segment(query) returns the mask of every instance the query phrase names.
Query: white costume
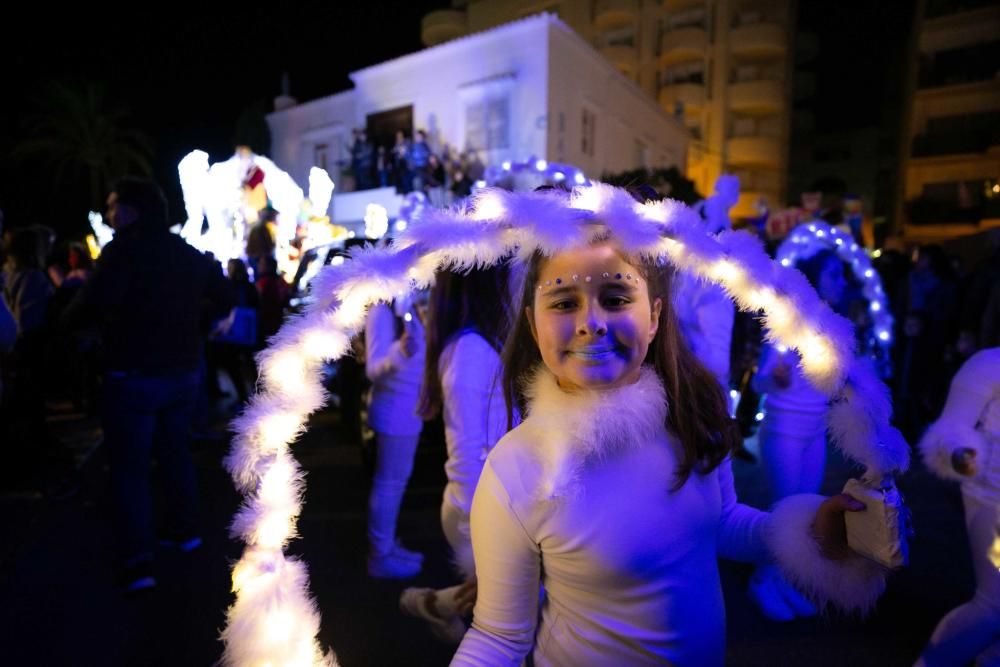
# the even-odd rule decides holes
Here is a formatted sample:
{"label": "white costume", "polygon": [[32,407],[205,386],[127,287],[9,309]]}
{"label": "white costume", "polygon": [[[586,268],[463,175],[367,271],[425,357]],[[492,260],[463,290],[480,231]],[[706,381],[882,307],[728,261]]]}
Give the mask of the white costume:
{"label": "white costume", "polygon": [[[829,399],[810,384],[801,373],[797,355],[793,350],[782,353],[773,345],[767,343],[762,350],[759,369],[754,379],[754,389],[767,395],[764,404],[765,417],[760,430],[759,440],[761,455],[770,486],[773,501],[798,493],[817,493],[820,487],[825,467],[826,421]],[[788,368],[788,387],[780,387],[773,378],[776,367],[782,364]]]}
{"label": "white costume", "polygon": [[[884,585],[880,569],[856,556],[839,563],[823,559],[808,531],[821,498],[812,495],[790,498],[771,515],[737,503],[729,461],[704,476],[694,472],[680,489],[672,492],[678,445],[664,428],[666,404],[662,384],[651,368],[644,368],[638,383],[609,391],[562,392],[548,370],[540,369],[532,385],[529,416],[495,447],[483,471],[472,508],[472,533],[479,589],[473,625],[456,654],[452,665],[518,665],[532,651],[535,665],[722,665],[725,654],[724,607],[716,556],[763,563],[775,554],[787,574],[819,602],[864,608],[872,604]],[[539,583],[546,593],[536,633]]]}
{"label": "white costume", "polygon": [[489,451],[507,431],[506,411],[500,384],[502,370],[499,354],[481,335],[467,330],[454,338],[444,347],[438,365],[442,388],[443,418],[448,456],[445,467],[447,479],[441,510],[442,526],[447,540],[455,555],[457,564],[466,576],[474,574],[469,523],[473,495]]}
{"label": "white costume", "polygon": [[396,524],[401,503],[412,469],[415,452],[423,422],[416,412],[422,381],[425,355],[422,328],[417,317],[412,318],[413,335],[417,343],[417,352],[409,357],[404,354],[396,334],[396,321],[389,305],[377,304],[370,309],[366,324],[366,374],[373,384],[368,410],[368,421],[375,434],[378,449],[376,468],[369,504],[368,540],[374,555],[384,556],[394,552]]}
{"label": "white costume", "polygon": [[[964,665],[980,657],[980,664],[1000,664],[1000,569],[990,558],[990,551],[1000,537],[998,531],[1000,524],[1000,348],[991,348],[974,354],[960,369],[953,380],[942,415],[926,432],[920,444],[924,460],[930,469],[943,478],[961,481],[966,523],[976,582],[976,591],[973,599],[949,612],[939,623],[917,665],[932,667],[940,665]],[[977,475],[970,477],[960,475],[952,465],[952,453],[959,448],[970,448],[976,452]],[[994,662],[985,659],[983,653],[989,653]]]}

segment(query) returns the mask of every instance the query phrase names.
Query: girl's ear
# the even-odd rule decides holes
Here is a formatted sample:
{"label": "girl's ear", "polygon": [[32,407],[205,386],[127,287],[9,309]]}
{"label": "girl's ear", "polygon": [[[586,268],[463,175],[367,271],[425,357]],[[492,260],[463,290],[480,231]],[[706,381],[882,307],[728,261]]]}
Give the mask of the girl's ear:
{"label": "girl's ear", "polygon": [[649,332],[649,341],[652,342],[658,330],[659,320],[663,304],[661,298],[656,298],[651,305],[651,316]]}
{"label": "girl's ear", "polygon": [[533,315],[533,308],[529,306],[525,306],[525,314],[529,327],[532,336],[537,346],[538,340],[537,331]]}

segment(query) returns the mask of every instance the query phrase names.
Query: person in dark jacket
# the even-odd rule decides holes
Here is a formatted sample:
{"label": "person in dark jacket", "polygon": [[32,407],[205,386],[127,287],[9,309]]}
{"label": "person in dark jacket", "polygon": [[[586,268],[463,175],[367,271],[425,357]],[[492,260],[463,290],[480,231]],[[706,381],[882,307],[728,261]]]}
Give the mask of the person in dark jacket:
{"label": "person in dark jacket", "polygon": [[114,521],[125,591],[134,592],[156,586],[152,565],[154,537],[150,465],[155,455],[166,490],[168,524],[165,539],[185,552],[200,546],[197,521],[197,490],[194,467],[189,450],[190,429],[198,387],[207,308],[221,317],[235,304],[230,285],[205,256],[168,230],[167,204],[161,189],[151,181],[126,177],[117,183],[107,200],[107,218],[116,236],[104,249],[92,277],[69,306],[63,320],[68,325],[89,315],[98,319],[103,335],[105,375],[102,407],[104,436],[110,460]]}

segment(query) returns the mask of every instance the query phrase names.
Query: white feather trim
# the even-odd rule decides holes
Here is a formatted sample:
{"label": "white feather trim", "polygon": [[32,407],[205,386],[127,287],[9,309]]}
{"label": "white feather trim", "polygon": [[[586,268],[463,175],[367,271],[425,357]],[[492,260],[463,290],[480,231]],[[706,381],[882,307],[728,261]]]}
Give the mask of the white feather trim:
{"label": "white feather trim", "polygon": [[[326,397],[316,375],[321,361],[336,359],[347,352],[349,340],[363,325],[367,308],[376,301],[390,301],[401,293],[429,285],[439,267],[463,269],[493,265],[516,249],[523,260],[538,250],[549,256],[610,234],[628,255],[646,255],[670,261],[677,269],[721,285],[744,310],[763,309],[769,338],[803,350],[803,369],[810,380],[829,394],[839,388],[849,367],[853,338],[848,324],[823,307],[802,276],[769,262],[758,243],[741,235],[726,235],[720,241],[705,233],[705,225],[695,211],[674,200],[637,204],[626,191],[599,184],[566,195],[558,192],[515,194],[496,189],[479,192],[466,209],[428,210],[393,247],[358,249],[344,265],[325,267],[313,282],[314,303],[307,315],[288,322],[261,355],[262,390],[233,425],[236,435],[225,465],[248,498],[232,527],[250,543],[271,546],[272,550],[248,549],[233,573],[237,596],[225,635],[227,664],[283,664],[291,660],[320,665],[325,659],[313,639],[318,629],[318,614],[309,598],[304,566],[282,558],[280,547],[293,535],[300,504],[301,476],[287,449],[303,429],[309,414],[322,405]],[[639,392],[638,396],[612,402],[581,394],[570,401],[583,417],[552,425],[551,433],[566,433],[565,423],[587,424],[541,452],[547,471],[546,491],[550,497],[568,491],[582,462],[632,442],[647,441],[655,429],[663,429],[666,405],[660,384],[645,371],[636,386],[614,391]],[[885,409],[865,407],[863,390],[847,398],[837,422],[870,417],[867,429],[851,425],[840,428],[841,447],[852,457],[886,466],[896,455],[866,451],[867,443],[892,441]],[[287,613],[298,619],[289,639],[268,639],[269,616]],[[561,392],[553,386],[540,388],[534,399],[544,401],[551,390]],[[636,408],[634,413],[605,407],[612,403]]]}
{"label": "white feather trim", "polygon": [[885,588],[885,570],[873,562],[854,554],[843,560],[832,560],[825,558],[812,534],[812,526],[817,510],[825,498],[817,495],[803,494],[787,497],[776,504],[767,520],[765,541],[784,577],[820,609],[830,605],[842,611],[868,614]]}
{"label": "white feather trim", "polygon": [[234,569],[234,589],[237,593],[237,599],[227,612],[227,626],[220,635],[225,647],[222,662],[229,667],[244,667],[254,665],[306,665],[318,667],[333,667],[338,664],[333,654],[325,654],[314,639],[319,630],[320,616],[313,599],[307,594],[308,580],[306,566],[301,561],[285,559],[280,551],[276,552],[247,548]]}
{"label": "white feather trim", "polygon": [[861,360],[855,360],[842,393],[833,401],[827,416],[828,431],[832,441],[846,456],[862,464],[879,479],[885,474],[906,472],[909,465],[909,447],[898,430],[891,426],[892,408],[888,389],[878,378],[869,364]]}
{"label": "white feather trim", "polygon": [[527,421],[547,434],[537,454],[542,465],[543,476],[538,489],[539,499],[552,499],[577,493],[576,482],[584,464],[627,448],[665,438],[667,408],[666,393],[653,367],[643,366],[638,382],[618,388],[603,390],[584,390],[568,392],[559,387],[555,378],[544,366],[540,366],[526,386],[526,395],[529,403]]}
{"label": "white feather trim", "polygon": [[988,444],[983,432],[961,421],[942,418],[930,426],[921,439],[919,445],[923,461],[932,472],[945,479],[956,481],[969,481],[970,477],[959,474],[952,465],[952,453],[959,448],[970,448],[976,452],[976,459],[981,470]]}

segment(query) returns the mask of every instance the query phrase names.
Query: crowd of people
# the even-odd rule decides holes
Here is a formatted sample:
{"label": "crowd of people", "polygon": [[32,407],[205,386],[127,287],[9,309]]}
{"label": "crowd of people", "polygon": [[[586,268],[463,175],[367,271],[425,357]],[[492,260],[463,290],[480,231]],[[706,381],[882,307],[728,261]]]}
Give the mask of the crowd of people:
{"label": "crowd of people", "polygon": [[440,207],[462,199],[470,194],[474,183],[483,177],[485,166],[476,151],[458,152],[445,143],[437,153],[430,145],[428,134],[419,128],[410,139],[402,129],[396,132],[392,146],[374,145],[364,129],[355,129],[351,151],[351,169],[356,190],[366,190],[378,187],[394,187],[401,195],[419,191],[427,196],[432,205]]}

